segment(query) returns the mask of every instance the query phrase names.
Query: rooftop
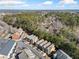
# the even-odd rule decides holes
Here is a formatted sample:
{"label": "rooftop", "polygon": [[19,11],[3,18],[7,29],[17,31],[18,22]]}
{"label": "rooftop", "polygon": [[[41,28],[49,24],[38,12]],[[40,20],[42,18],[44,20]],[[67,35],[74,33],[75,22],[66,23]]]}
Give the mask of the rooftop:
{"label": "rooftop", "polygon": [[5,40],[0,38],[0,54],[4,55],[8,55],[8,54],[15,42],[12,40]]}
{"label": "rooftop", "polygon": [[50,45],[52,44],[49,42],[47,44],[43,46],[45,48],[49,46]]}
{"label": "rooftop", "polygon": [[44,42],[39,45],[42,46],[48,42],[46,41],[44,41]]}
{"label": "rooftop", "polygon": [[30,39],[30,40],[35,38],[35,35],[31,35],[27,37]]}
{"label": "rooftop", "polygon": [[28,57],[25,53],[24,51],[18,55],[18,58],[21,59],[28,59]]}
{"label": "rooftop", "polygon": [[12,39],[16,40],[20,38],[20,34],[17,32],[12,35]]}
{"label": "rooftop", "polygon": [[58,50],[56,53],[56,59],[73,59],[71,57],[61,50]]}
{"label": "rooftop", "polygon": [[35,44],[39,44],[43,42],[45,40],[43,39],[42,39]]}

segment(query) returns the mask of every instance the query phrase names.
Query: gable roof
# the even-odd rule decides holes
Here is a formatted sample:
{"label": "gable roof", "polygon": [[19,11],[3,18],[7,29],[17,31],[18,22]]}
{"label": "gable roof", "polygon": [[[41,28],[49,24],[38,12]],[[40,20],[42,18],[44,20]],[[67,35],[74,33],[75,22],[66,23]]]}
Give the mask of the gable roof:
{"label": "gable roof", "polygon": [[56,53],[56,59],[72,59],[70,56],[63,51],[62,50],[58,50]]}

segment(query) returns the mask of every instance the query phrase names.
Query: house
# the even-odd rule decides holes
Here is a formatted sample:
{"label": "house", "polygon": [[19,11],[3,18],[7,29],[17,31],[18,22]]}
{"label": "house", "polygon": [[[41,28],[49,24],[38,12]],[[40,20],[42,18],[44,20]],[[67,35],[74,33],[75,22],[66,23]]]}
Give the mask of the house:
{"label": "house", "polygon": [[32,44],[33,44],[38,41],[38,37],[34,35],[29,35],[27,38],[30,40]]}
{"label": "house", "polygon": [[55,51],[55,45],[53,44],[49,45],[48,43],[49,46],[46,46],[45,44],[44,48],[44,52],[48,54],[48,55]]}
{"label": "house", "polygon": [[43,45],[43,48],[46,48],[50,45],[52,44],[49,42],[47,44]]}
{"label": "house", "polygon": [[33,43],[34,35],[28,35],[27,37],[27,41],[30,41],[28,42]]}
{"label": "house", "polygon": [[53,59],[72,59],[70,56],[63,51],[59,49],[60,50],[56,50],[58,51],[54,54]]}
{"label": "house", "polygon": [[42,46],[46,44],[47,43],[49,42],[45,41],[41,43],[40,46]]}
{"label": "house", "polygon": [[42,51],[43,49],[43,45],[44,45],[48,42],[46,41],[42,42],[40,45],[39,43],[39,47]]}
{"label": "house", "polygon": [[0,38],[0,59],[7,59],[12,58],[12,54],[13,54],[16,46],[16,42],[12,41],[14,40],[9,39],[5,40],[5,39]]}
{"label": "house", "polygon": [[42,43],[43,41],[44,43],[44,39],[42,39],[36,42],[36,46],[38,47],[38,45]]}
{"label": "house", "polygon": [[47,48],[47,47],[51,45],[51,43],[49,41],[47,44],[43,45],[43,49],[42,47],[43,51]]}

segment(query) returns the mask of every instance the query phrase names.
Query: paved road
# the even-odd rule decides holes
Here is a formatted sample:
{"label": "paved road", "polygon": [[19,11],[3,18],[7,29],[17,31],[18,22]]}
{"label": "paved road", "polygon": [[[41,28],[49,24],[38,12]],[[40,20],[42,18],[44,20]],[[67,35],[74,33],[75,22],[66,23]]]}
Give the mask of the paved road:
{"label": "paved road", "polygon": [[35,49],[34,49],[28,45],[26,43],[26,47],[27,47],[36,55],[41,59],[46,59]]}

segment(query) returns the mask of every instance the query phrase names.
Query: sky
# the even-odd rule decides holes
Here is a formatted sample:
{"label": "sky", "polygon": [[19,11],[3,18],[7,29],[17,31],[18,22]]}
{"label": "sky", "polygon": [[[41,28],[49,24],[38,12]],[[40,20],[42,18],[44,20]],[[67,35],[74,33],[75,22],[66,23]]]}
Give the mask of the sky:
{"label": "sky", "polygon": [[79,0],[0,0],[0,9],[17,9],[21,10],[19,9],[30,10],[57,10],[70,9],[75,9],[79,10]]}

